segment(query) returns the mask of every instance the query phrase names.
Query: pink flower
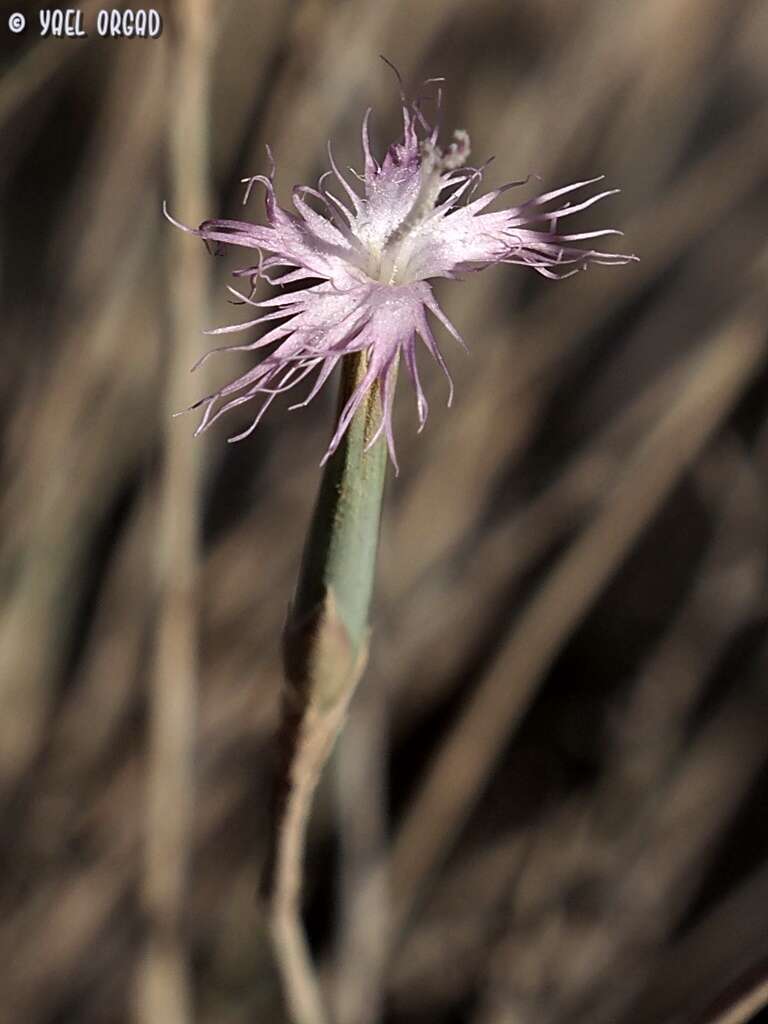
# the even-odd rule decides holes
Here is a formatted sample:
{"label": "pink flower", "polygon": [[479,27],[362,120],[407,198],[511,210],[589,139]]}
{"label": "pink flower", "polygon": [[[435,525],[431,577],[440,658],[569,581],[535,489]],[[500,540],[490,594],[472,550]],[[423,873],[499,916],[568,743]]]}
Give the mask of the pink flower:
{"label": "pink flower", "polygon": [[[471,150],[467,132],[457,131],[447,149],[438,147],[438,130],[428,125],[419,107],[402,100],[403,138],[390,146],[381,164],[372,155],[368,128],[370,109],[361,125],[364,166],[362,196],[341,174],[329,149],[330,170],[320,179],[317,189],[302,185],[293,189],[294,214],[277,206],[273,185],[274,171],[248,179],[244,203],[256,182],[266,190],[266,226],[235,220],[208,220],[191,232],[208,241],[238,245],[258,251],[258,263],[233,272],[251,282],[249,294],[230,288],[240,301],[260,310],[253,320],[208,332],[222,334],[274,323],[261,337],[249,344],[227,346],[213,351],[273,348],[254,368],[191,407],[205,407],[197,434],[227,411],[260,395],[266,396],[249,428],[229,440],[237,441],[251,434],[274,398],[314,375],[309,394],[290,408],[305,406],[314,398],[344,355],[365,350],[368,358],[366,374],[342,410],[323,462],[335,451],[368,389],[379,386],[384,414],[374,442],[384,432],[391,459],[397,469],[392,426],[392,407],[400,356],[415,388],[420,431],[426,422],[428,407],[417,369],[417,337],[447,374],[450,406],[454,387],[430,325],[428,312],[463,346],[463,341],[438,304],[428,281],[505,262],[525,265],[552,279],[570,276],[590,263],[624,264],[636,257],[598,251],[573,244],[620,232],[607,229],[580,233],[560,233],[559,219],[585,209],[618,190],[604,191],[571,204],[562,198],[601,180],[596,178],[553,190],[505,211],[484,212],[511,184],[473,199],[484,169],[464,166]],[[303,282],[303,287],[257,302],[253,298],[259,277],[279,286]],[[341,191],[342,199],[329,191],[328,178]]]}

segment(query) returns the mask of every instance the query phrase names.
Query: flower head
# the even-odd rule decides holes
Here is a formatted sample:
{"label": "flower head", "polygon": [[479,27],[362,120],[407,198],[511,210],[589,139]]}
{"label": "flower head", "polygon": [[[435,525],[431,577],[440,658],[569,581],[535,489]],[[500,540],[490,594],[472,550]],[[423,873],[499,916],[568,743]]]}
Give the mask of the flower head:
{"label": "flower head", "polygon": [[[192,406],[205,409],[197,433],[205,429],[223,413],[260,395],[265,398],[249,428],[229,440],[237,441],[251,434],[274,398],[315,375],[307,396],[290,408],[305,406],[313,399],[345,354],[367,352],[366,374],[341,411],[323,462],[335,451],[368,389],[379,387],[384,415],[372,444],[384,433],[393,463],[397,466],[392,428],[392,406],[400,357],[415,388],[420,431],[426,422],[428,407],[417,369],[417,338],[437,361],[448,379],[450,406],[454,386],[429,323],[429,313],[463,346],[463,341],[438,304],[428,282],[501,263],[525,264],[548,278],[565,278],[592,263],[623,264],[636,257],[598,251],[582,243],[619,232],[607,229],[578,233],[562,233],[559,220],[584,209],[619,190],[580,194],[602,178],[582,181],[536,196],[515,207],[497,212],[483,212],[516,182],[475,197],[484,169],[466,166],[471,146],[467,132],[457,130],[447,148],[438,146],[438,129],[428,124],[419,106],[402,99],[403,138],[390,146],[380,164],[373,155],[369,135],[370,109],[362,121],[363,175],[356,175],[363,188],[353,187],[337,167],[329,146],[330,169],[316,187],[298,186],[293,189],[293,213],[276,204],[273,161],[270,173],[246,179],[245,203],[256,183],[266,192],[266,225],[214,218],[191,230],[169,217],[177,225],[211,242],[232,244],[256,250],[258,261],[233,273],[251,283],[248,292],[230,288],[240,301],[259,310],[254,319],[208,332],[223,334],[271,324],[255,342],[212,350],[253,350],[275,346],[253,369]],[[276,286],[302,285],[259,302],[253,298],[259,277]],[[576,203],[564,198],[579,192]]]}

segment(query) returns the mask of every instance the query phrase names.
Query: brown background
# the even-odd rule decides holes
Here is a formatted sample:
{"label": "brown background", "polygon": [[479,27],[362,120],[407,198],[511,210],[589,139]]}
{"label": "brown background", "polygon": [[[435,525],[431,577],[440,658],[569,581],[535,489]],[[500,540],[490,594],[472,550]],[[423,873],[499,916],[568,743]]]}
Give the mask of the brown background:
{"label": "brown background", "polygon": [[[226,446],[247,410],[192,441],[193,420],[168,416],[250,362],[225,354],[191,377],[186,370],[207,343],[199,329],[237,320],[223,285],[244,254],[215,257],[162,220],[163,198],[185,223],[238,214],[243,176],[265,171],[264,143],[273,146],[284,205],[294,183],[313,183],[326,166],[325,141],[332,136],[340,164],[360,166],[359,121],[370,104],[379,153],[399,129],[395,81],[377,54],[395,61],[412,93],[427,76],[446,76],[445,125],[469,130],[477,163],[494,154],[488,186],[538,173],[548,188],[601,173],[623,192],[581,216],[581,228],[619,226],[642,262],[552,283],[520,268],[496,268],[436,290],[472,350],[469,359],[440,334],[458,389],[450,411],[439,370],[422,360],[432,415],[418,438],[412,397],[403,385],[395,414],[402,474],[388,484],[371,662],[337,758],[320,790],[307,863],[307,927],[341,1024],[468,1021],[477,1024],[694,1024],[730,986],[742,987],[768,954],[765,518],[768,465],[765,356],[768,4],[757,0],[224,0],[165,6],[161,40],[42,40],[6,31],[0,90],[3,488],[0,500],[0,906],[0,1020],[9,1024],[242,1023],[282,1019],[255,888],[264,852],[269,769],[280,679],[279,638],[332,420],[333,389],[301,413],[274,408],[251,440]],[[161,1016],[162,992],[182,993],[182,1006]]]}

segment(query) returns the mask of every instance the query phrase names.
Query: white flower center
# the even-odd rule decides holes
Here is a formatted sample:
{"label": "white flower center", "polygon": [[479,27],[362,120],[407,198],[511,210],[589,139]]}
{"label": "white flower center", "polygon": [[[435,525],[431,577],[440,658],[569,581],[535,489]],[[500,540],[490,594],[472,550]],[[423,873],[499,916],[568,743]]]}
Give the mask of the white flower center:
{"label": "white flower center", "polygon": [[468,132],[457,129],[454,133],[454,140],[444,152],[428,139],[422,143],[421,181],[419,191],[408,213],[385,240],[379,252],[371,252],[371,276],[382,283],[396,285],[409,283],[408,266],[415,239],[421,226],[428,220],[436,207],[443,185],[441,180],[444,173],[462,167],[470,154],[470,142]]}

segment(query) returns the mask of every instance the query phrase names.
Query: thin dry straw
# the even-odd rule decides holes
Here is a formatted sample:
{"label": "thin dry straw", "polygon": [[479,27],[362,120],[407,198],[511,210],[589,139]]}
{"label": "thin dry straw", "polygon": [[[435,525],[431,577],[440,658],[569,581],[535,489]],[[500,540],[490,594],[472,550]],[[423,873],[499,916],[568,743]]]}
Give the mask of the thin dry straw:
{"label": "thin dry straw", "polygon": [[[175,235],[167,240],[172,334],[163,407],[164,446],[156,556],[158,595],[157,631],[149,703],[149,747],[143,889],[142,894],[148,932],[137,981],[137,1014],[140,1024],[188,1024],[195,1017],[185,927],[189,869],[194,831],[194,756],[197,716],[199,659],[200,496],[203,446],[191,444],[185,426],[170,415],[182,405],[189,368],[201,349],[200,324],[206,321],[209,265],[205,253]],[[208,0],[184,0],[179,11],[178,36],[174,42],[169,111],[172,128],[170,162],[175,204],[179,209],[200,211],[212,208],[209,183],[209,95],[213,39],[212,8]]]}
{"label": "thin dry straw", "polygon": [[745,1024],[756,1019],[759,1012],[768,1006],[768,972],[764,971],[763,976],[755,981],[745,983],[741,992],[737,995],[727,998],[723,1001],[729,1004],[724,1009],[715,1011],[712,1015],[708,1016],[701,1024]]}
{"label": "thin dry straw", "polygon": [[335,802],[339,849],[338,890],[338,923],[335,944],[333,983],[334,1024],[373,1024],[380,1019],[383,1003],[390,896],[387,873],[386,785],[387,709],[386,679],[374,674],[355,699],[350,717],[340,738],[335,759]]}

